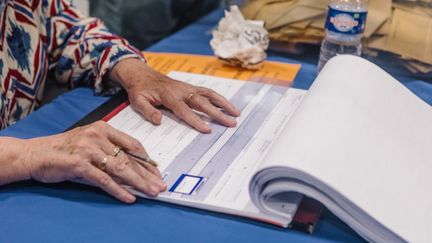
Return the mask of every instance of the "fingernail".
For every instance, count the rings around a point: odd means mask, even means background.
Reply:
[[[126,198],[129,203],[133,203],[134,202],[136,198],[132,195],[128,193],[126,194]]]
[[[161,190],[165,190],[167,187],[166,183],[162,182],[160,184],[160,188]]]
[[[159,117],[157,113],[154,113],[151,118],[153,123],[155,124],[159,124]]]
[[[211,133],[212,130],[211,129],[208,125],[204,124],[203,126],[203,130],[208,133]]]
[[[231,118],[232,126],[233,127],[235,127],[237,124],[236,120],[232,119]]]
[[[160,190],[160,189],[153,185],[150,186],[151,193],[152,195],[157,196],[159,194]]]

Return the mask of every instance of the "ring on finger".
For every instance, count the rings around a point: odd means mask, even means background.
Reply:
[[[192,97],[196,95],[196,93],[193,93],[193,92],[189,94],[186,99],[186,102],[190,101],[192,98]]]
[[[106,170],[108,159],[107,157],[104,157],[100,164],[99,164],[98,168],[103,171],[107,171]]]
[[[120,147],[119,146],[115,146],[115,147],[112,154],[113,157],[117,157],[121,152],[122,151]]]

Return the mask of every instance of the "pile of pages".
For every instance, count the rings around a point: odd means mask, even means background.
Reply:
[[[405,67],[414,73],[432,73],[432,0],[414,1],[369,0],[368,15],[365,33],[364,50],[368,55],[377,56],[380,51],[390,52],[400,59]],[[310,44],[319,45],[325,34],[324,28],[328,4],[328,0],[249,0],[242,10],[247,19],[264,20],[274,49],[281,49],[294,53],[302,52],[303,44]]]
[[[289,82],[273,82],[232,79],[187,72],[172,71],[168,74],[171,78],[213,89],[223,95],[242,111],[235,127],[227,128],[215,122],[209,122],[212,133],[204,134],[197,132],[167,110],[163,110],[163,123],[157,127],[146,121],[127,104],[115,109],[117,113],[107,120],[110,125],[138,139],[159,164],[159,169],[168,189],[154,199],[175,204],[244,217],[284,227],[302,227],[309,232],[313,231],[320,214],[320,207],[302,207],[306,198],[324,206],[369,242],[432,242],[432,195],[431,191],[432,177],[432,122],[432,107],[414,94],[398,81],[377,66],[366,60],[355,56],[341,55],[329,60],[317,77],[308,91],[291,87]],[[174,59],[166,55],[149,57],[149,63],[164,67]],[[183,58],[199,60],[205,64],[205,57],[190,57],[180,56],[175,63],[191,67],[192,62]],[[284,66],[296,72],[299,68],[286,63]],[[131,188],[127,188],[140,197],[147,196]],[[278,64],[266,62],[264,66]]]

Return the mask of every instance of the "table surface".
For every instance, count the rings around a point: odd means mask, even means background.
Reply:
[[[152,200],[140,199],[133,205],[122,204],[98,189],[73,183],[47,184],[27,181],[0,187],[0,242],[170,242],[174,241],[189,242],[329,242],[337,241],[350,242],[364,242],[361,238],[346,225],[326,210],[312,235],[296,231],[276,227],[242,218],[158,202]],[[27,138],[60,133],[108,99],[108,98],[95,96],[92,90],[85,88],[77,88],[62,95],[49,104],[44,106],[16,124],[0,132],[0,135]],[[148,51],[158,51],[203,54],[213,54],[208,44],[211,37],[210,33],[223,14],[222,10],[217,10],[199,21],[151,47]],[[414,77],[397,64],[384,60],[374,60],[397,77],[407,87],[428,103],[432,105],[432,85],[430,76]],[[300,56],[282,55],[270,52],[269,59],[271,60],[303,64],[301,70],[295,81],[294,87],[307,89],[315,77],[317,53],[313,51]]]

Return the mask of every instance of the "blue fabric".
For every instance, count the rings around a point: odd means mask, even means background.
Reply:
[[[336,242],[363,242],[363,240],[330,212],[325,211],[313,235],[280,228],[246,219],[142,199],[133,205],[122,204],[96,188],[70,183],[51,184],[49,185],[28,181],[0,187],[0,242],[177,242]],[[85,88],[78,88],[61,96],[38,110],[28,117],[0,133],[4,135],[27,138],[59,133],[77,121],[106,100],[106,98],[94,96],[92,90]],[[211,30],[222,15],[222,11],[218,10],[200,21],[153,46],[149,50],[154,51],[179,52],[201,54],[212,54],[208,44]],[[299,63],[303,66],[293,86],[307,89],[315,77],[316,69],[316,53],[302,56],[282,56],[271,53],[270,60]],[[409,88],[428,103],[432,105],[432,84],[413,77],[397,66],[391,66],[387,62],[381,63]]]
[[[47,105],[43,106],[29,116],[21,120],[17,123],[0,132],[0,136],[10,136],[22,138],[29,138],[50,135],[60,133],[72,125],[84,116],[99,106],[109,98],[107,97],[99,96],[94,94],[94,91],[88,88],[77,88],[59,97]]]

